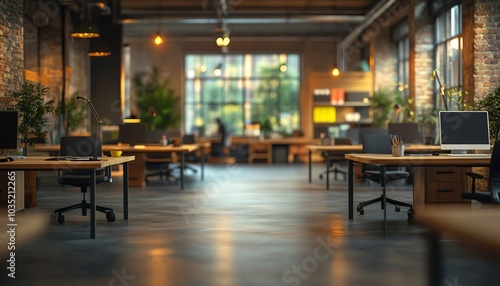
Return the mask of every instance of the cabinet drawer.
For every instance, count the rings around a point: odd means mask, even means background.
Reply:
[[[442,168],[438,168],[432,167],[434,168],[429,168],[427,171],[427,179],[433,182],[464,182],[464,179],[467,168],[456,168],[458,167],[448,168],[444,167]]]
[[[465,191],[463,182],[431,182],[427,184],[426,195],[426,203],[438,203],[442,202],[451,203],[460,203],[465,201],[462,198],[462,193]]]

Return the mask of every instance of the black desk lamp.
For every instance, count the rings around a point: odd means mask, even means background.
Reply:
[[[94,156],[92,159],[92,161],[99,161],[102,160],[98,158],[97,154],[99,147],[101,143],[101,138],[100,140],[101,134],[101,127],[103,124],[94,107],[90,100],[80,96],[77,96],[77,99],[85,101],[90,105],[92,112],[96,119],[98,124],[96,140],[96,144],[94,152]]]

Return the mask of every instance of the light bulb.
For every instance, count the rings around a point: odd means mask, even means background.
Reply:
[[[162,44],[163,42],[163,40],[159,33],[158,33],[155,38],[154,41],[155,44],[158,45]]]
[[[335,76],[335,77],[340,75],[340,71],[336,66],[332,71],[332,75]]]

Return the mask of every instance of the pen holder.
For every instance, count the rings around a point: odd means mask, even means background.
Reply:
[[[405,156],[404,155],[404,145],[394,145],[396,146],[392,146],[392,156],[399,157]]]

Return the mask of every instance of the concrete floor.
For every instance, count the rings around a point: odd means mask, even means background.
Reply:
[[[113,183],[98,185],[98,204],[113,207],[117,216],[116,222],[108,223],[102,213],[97,214],[97,239],[89,239],[89,218],[80,216],[78,211],[67,213],[65,224],[61,225],[49,220],[55,208],[78,202],[81,198],[77,188],[58,186],[53,178],[44,177],[38,195],[38,206],[16,214],[18,229],[15,254],[16,264],[16,279],[8,278],[6,267],[0,269],[0,285],[232,285],[427,285],[425,230],[413,222],[407,220],[406,209],[399,213],[388,208],[388,226],[387,237],[383,233],[382,210],[374,205],[366,208],[364,217],[356,213],[353,221],[347,220],[347,185],[345,181],[334,182],[330,191],[325,191],[324,182],[317,177],[323,169],[323,164],[314,165],[313,183],[308,184],[306,164],[272,165],[261,164],[238,164],[232,166],[212,165],[206,166],[205,181],[201,183],[199,174],[188,175],[183,192],[175,183],[164,185],[152,179],[146,188],[130,188],[130,216],[128,221],[123,220],[120,176],[115,174]],[[500,265],[471,251],[449,238],[444,239],[445,286],[500,285]],[[363,184],[356,187],[355,203],[381,195],[378,187]],[[411,202],[411,187],[398,185],[398,190],[391,189],[387,196]],[[6,231],[1,231],[0,236],[2,267],[6,262]],[[3,214],[1,227],[7,226]]]

